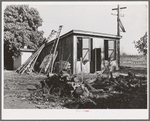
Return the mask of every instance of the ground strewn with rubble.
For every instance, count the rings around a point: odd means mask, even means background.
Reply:
[[[113,75],[113,81],[104,76],[102,77],[96,75],[98,74],[92,74],[84,75],[84,79],[88,82],[88,86],[89,93],[88,93],[90,98],[83,98],[79,101],[79,97],[72,99],[71,97],[63,96],[58,95],[57,89],[53,90],[54,95],[49,94],[49,96],[46,92],[44,95],[41,85],[40,81],[41,81],[47,78],[47,76],[40,74],[39,75],[35,73],[30,74],[30,75],[25,73],[21,75],[13,71],[4,71],[4,109],[67,109],[65,108],[74,109],[76,108],[81,109],[146,109],[147,107],[147,81],[146,74],[147,76],[147,71],[146,69],[138,68],[121,68],[121,71],[116,72],[112,73]],[[129,70],[132,74],[134,72],[135,75],[138,79],[140,76],[140,82],[133,78],[133,83],[128,87],[129,83],[125,83]],[[80,74],[76,77],[80,78]],[[89,88],[90,86],[91,84],[92,88]],[[77,91],[80,92],[80,90]],[[119,81],[116,80],[118,79]]]

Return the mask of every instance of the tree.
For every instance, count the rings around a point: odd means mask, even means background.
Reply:
[[[147,55],[147,31],[144,36],[140,38],[140,40],[132,42],[135,44],[135,49],[136,47],[139,53],[143,53],[143,55]]]
[[[8,58],[12,58],[17,57],[20,55],[20,48],[23,48],[24,46],[28,46],[26,47],[32,49],[37,49],[42,43],[44,39],[43,36],[44,32],[42,31],[38,31],[38,27],[40,27],[41,26],[43,21],[39,14],[39,12],[34,8],[29,8],[29,6],[27,5],[8,5],[4,11],[4,62],[7,63]]]

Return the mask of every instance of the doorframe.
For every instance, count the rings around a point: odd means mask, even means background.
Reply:
[[[73,74],[77,74],[77,40],[78,40],[78,38],[82,38],[82,39],[89,39],[89,42],[93,38],[88,36],[77,36],[77,35],[75,35],[73,36]],[[91,53],[89,58],[90,58],[90,61],[91,61]],[[93,46],[93,45],[90,45],[89,48],[90,48],[90,46]],[[82,46],[82,49],[83,49],[83,46]],[[89,69],[90,69],[90,66],[89,66]],[[94,48],[92,47],[92,48]],[[90,50],[90,49],[89,49]],[[90,71],[89,72],[90,72]]]

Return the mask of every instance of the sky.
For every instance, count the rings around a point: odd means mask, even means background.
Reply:
[[[53,29],[58,30],[59,26],[59,25],[63,25],[62,32],[61,30],[61,35],[62,35],[72,30],[81,30],[97,32],[102,33],[113,34],[117,35],[117,16],[110,14],[116,14],[116,11],[112,11],[112,9],[117,7],[117,5],[120,5],[120,7],[127,7],[127,8],[120,11],[120,14],[124,16],[120,18],[126,31],[125,33],[121,32],[122,39],[120,41],[120,49],[121,53],[124,52],[131,55],[138,54],[138,53],[134,46],[133,41],[138,40],[144,35],[147,30],[148,32],[148,2],[120,2],[116,1],[118,2],[19,2],[2,2],[2,10],[4,10],[7,5],[16,4],[26,4],[30,7],[36,8],[39,12],[41,17],[43,20],[42,26],[38,29],[44,31],[44,37],[48,37],[51,32]]]

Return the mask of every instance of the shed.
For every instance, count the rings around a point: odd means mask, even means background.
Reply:
[[[15,58],[14,57],[13,64],[13,70],[15,70],[23,64],[35,51],[34,49],[21,48],[20,51],[21,53],[19,57]]]
[[[70,55],[70,57],[69,60],[68,60],[71,65],[71,69],[73,74],[77,74],[81,72],[81,67],[80,58],[82,57],[84,61],[83,65],[82,63],[83,72],[86,73],[93,73],[102,69],[104,65],[104,61],[109,59],[110,54],[112,59],[116,60],[116,57],[119,56],[116,51],[116,47],[114,44],[116,40],[120,40],[121,37],[116,35],[100,33],[96,32],[85,31],[81,30],[72,30],[67,33],[61,36],[60,37],[60,38],[57,50],[58,51],[58,55],[56,59],[56,62],[61,61],[66,61]],[[42,51],[38,59],[38,61],[40,64],[43,60],[45,56],[49,54],[54,41],[56,40],[53,40],[49,42]]]

